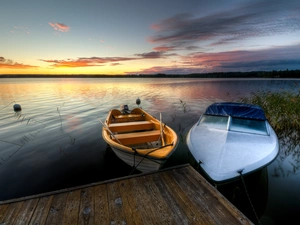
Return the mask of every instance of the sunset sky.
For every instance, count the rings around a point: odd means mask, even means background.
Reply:
[[[288,70],[300,69],[300,0],[294,0],[145,0],[7,0],[1,1],[0,12],[0,74],[154,74],[158,73],[177,74],[216,72],[270,70]]]

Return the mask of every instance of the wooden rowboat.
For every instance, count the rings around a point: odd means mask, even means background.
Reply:
[[[177,134],[169,127],[167,125],[163,124],[161,119],[159,120],[140,108],[136,108],[130,111],[126,110],[121,111],[117,109],[113,109],[109,112],[105,121],[103,124],[102,132],[102,136],[108,145],[110,145],[115,154],[122,160],[129,165],[142,172],[146,172],[159,170],[174,151],[176,149],[178,142]]]

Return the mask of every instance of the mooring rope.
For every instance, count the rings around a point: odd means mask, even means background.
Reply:
[[[253,212],[256,218],[259,225],[261,225],[260,219],[259,218],[257,214],[254,206],[252,202],[249,194],[247,188],[246,184],[244,180],[243,173],[242,175],[242,171],[243,170],[237,172],[240,174],[240,175],[244,188],[246,194],[248,199]]]
[[[132,148],[132,149],[134,152],[134,163],[132,171],[128,174],[131,175],[135,169],[137,169],[140,164],[146,157],[146,156],[155,151],[165,147],[171,146],[173,145],[173,141],[171,144],[168,144],[157,148],[152,150],[152,151],[147,152],[144,156],[143,154],[143,157],[137,165],[135,167],[135,156],[138,155],[142,156],[139,154],[138,153],[135,148]],[[156,162],[159,164],[161,163]]]

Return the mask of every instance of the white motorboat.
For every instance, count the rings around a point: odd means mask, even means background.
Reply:
[[[229,102],[223,102],[210,105],[202,115],[198,121],[190,130],[187,136],[187,144],[190,151],[196,161],[202,169],[214,183],[226,182],[257,170],[268,165],[276,158],[279,152],[278,138],[265,116],[264,111],[257,105]]]

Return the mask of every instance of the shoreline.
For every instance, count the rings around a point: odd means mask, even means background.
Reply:
[[[300,78],[300,70],[287,70],[285,71],[264,71],[242,72],[228,72],[192,74],[140,74],[120,75],[116,75],[94,74],[69,74],[71,75],[63,74],[57,74],[59,75],[50,74],[0,74],[0,78]]]

